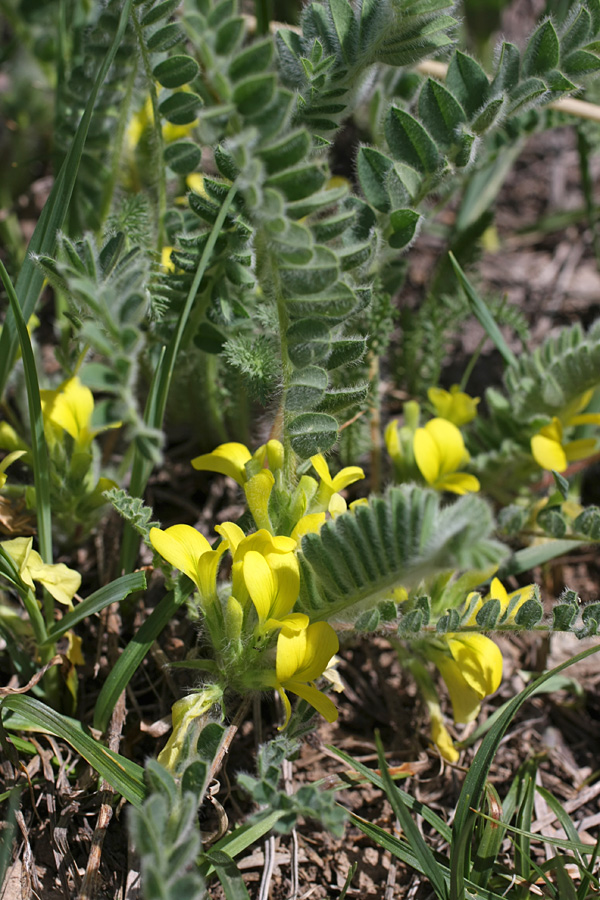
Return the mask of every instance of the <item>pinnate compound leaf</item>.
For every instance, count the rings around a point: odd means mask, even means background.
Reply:
[[[570,54],[563,60],[561,68],[570,76],[577,77],[590,73],[597,72],[600,68],[600,57],[594,53],[581,49]]]
[[[439,493],[415,486],[392,487],[383,497],[371,498],[368,505],[360,506],[324,525],[319,534],[307,535],[302,540],[300,559],[302,578],[299,606],[314,619],[326,619],[352,607],[359,613],[391,597],[393,590],[400,586],[408,588],[438,571],[472,567],[480,570],[506,556],[506,547],[491,539],[493,521],[489,508],[480,498],[469,495],[442,509]]]
[[[339,269],[337,256],[326,247],[318,246],[315,249],[315,254],[309,267],[303,265],[297,266],[281,266],[280,271],[281,279],[285,289],[289,296],[315,294],[324,290],[332,285],[338,279]]]
[[[293,373],[290,386],[286,398],[286,406],[288,410],[297,412],[315,409],[323,398],[328,384],[327,371],[312,364]]]
[[[385,135],[391,152],[395,159],[410,166],[422,174],[429,174],[435,172],[441,162],[440,154],[434,141],[420,122],[405,111],[395,107],[391,107],[385,121]]]
[[[185,39],[185,34],[177,23],[170,23],[159,29],[150,36],[147,40],[147,46],[150,51],[155,52],[164,52]]]
[[[175,88],[180,87],[192,81],[196,76],[199,70],[198,64],[192,57],[183,54],[170,57],[157,65],[153,70],[153,74],[156,79],[163,87],[170,88]]]
[[[329,327],[327,323],[317,318],[305,318],[293,323],[287,331],[288,354],[293,365],[303,369],[326,358],[329,353],[331,336]]]
[[[329,7],[331,16],[342,57],[347,64],[351,65],[356,62],[356,55],[358,47],[358,31],[357,24],[353,10],[347,0],[329,0]]]
[[[179,91],[172,94],[160,103],[159,108],[159,113],[171,123],[177,125],[185,125],[190,124],[196,120],[198,111],[202,105],[202,100],[198,95],[190,91]]]
[[[503,42],[496,74],[491,86],[491,93],[494,94],[502,92],[510,92],[518,85],[520,70],[520,53],[517,47],[513,43]]]
[[[248,77],[236,86],[233,93],[233,99],[240,113],[249,117],[261,114],[273,98],[276,86],[275,76],[271,74],[260,74]]]
[[[235,82],[263,71],[269,67],[273,56],[273,42],[270,38],[255,43],[237,54],[229,66],[229,77]]]
[[[302,413],[291,421],[288,430],[290,436],[292,448],[301,458],[306,459],[319,453],[324,453],[331,449],[337,440],[338,432],[338,425],[336,419],[326,413]]]

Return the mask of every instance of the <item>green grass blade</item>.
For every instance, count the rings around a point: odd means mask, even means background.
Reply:
[[[116,34],[101,65],[71,146],[58,175],[39,219],[28,247],[28,254],[15,284],[23,319],[27,322],[34,310],[43,284],[44,273],[35,265],[34,255],[52,255],[55,246],[56,236],[66,216],[98,93],[106,78],[124,34],[129,17],[132,0],[125,0]],[[7,380],[13,366],[18,340],[14,315],[8,314],[0,339],[0,398],[3,394]]]
[[[26,695],[14,695],[6,698],[0,706],[0,711],[11,710],[24,716],[32,729],[50,733],[66,741],[118,792],[136,806],[140,806],[145,796],[144,771],[141,767],[124,757],[110,750],[87,734],[80,723],[53,710],[42,703]],[[6,735],[3,729],[0,734],[5,751],[9,752]]]
[[[277,821],[285,815],[286,810],[268,810],[253,822],[243,825],[221,839],[212,847],[212,851],[225,851],[231,859],[240,854],[267,834],[273,828]],[[215,867],[209,860],[205,859],[198,869],[204,877],[208,877],[215,872]]]
[[[517,834],[515,845],[515,867],[517,874],[529,880],[531,868],[530,835],[530,829],[533,819],[534,812],[535,780],[538,763],[534,758],[527,761],[522,770],[521,777],[518,806],[516,814],[516,828],[513,832]]]
[[[422,803],[412,797],[407,793],[397,788],[402,800],[408,809],[419,815],[439,833],[448,843],[452,839],[452,829],[444,820]],[[336,755],[352,769],[380,790],[385,791],[383,780],[374,770],[355,760],[350,756],[332,745],[328,745],[327,749]]]
[[[376,742],[379,764],[383,783],[386,795],[410,845],[420,864],[420,869],[430,882],[439,900],[447,900],[447,886],[441,874],[439,866],[433,854],[412,818],[396,786],[390,776],[380,735],[376,732]]]
[[[561,671],[600,650],[600,644],[585,650],[536,679],[511,701],[502,715],[484,738],[466,776],[457,805],[452,830],[450,900],[465,900],[465,880],[470,870],[470,843],[477,814],[473,810],[479,807],[491,765],[500,743],[512,719],[524,703],[536,690],[539,686]]]
[[[87,617],[99,612],[113,602],[120,602],[133,592],[144,590],[146,586],[145,572],[136,572],[119,577],[109,584],[101,588],[80,603],[49,630],[46,643],[54,642],[70,629]]]
[[[215,245],[237,191],[235,182],[231,187],[221,207],[201,256],[183,308],[180,314],[176,329],[165,352],[161,357],[146,405],[145,416],[145,423],[156,430],[162,428],[167,400],[178,354],[186,327],[200,284],[210,260]],[[129,492],[134,497],[142,496],[152,469],[152,463],[136,448],[132,470]],[[133,568],[139,545],[139,536],[128,524],[124,530],[124,536],[121,555],[121,569],[127,572]]]
[[[506,563],[502,564],[498,572],[498,577],[502,579],[508,576],[522,573],[572,551],[577,547],[590,543],[583,540],[563,540],[557,539],[541,545],[528,547],[518,551],[509,558]]]
[[[237,866],[231,857],[223,851],[216,850],[212,850],[206,855],[206,859],[212,864],[223,889],[226,900],[251,900],[249,895],[241,874]]]
[[[450,260],[457,278],[467,297],[471,310],[493,342],[507,364],[513,366],[517,366],[517,360],[507,344],[495,320],[486,305],[476,292],[463,271],[453,254],[449,253]]]
[[[593,851],[593,845],[589,845],[585,844],[579,840],[579,835],[574,841],[570,838],[560,838],[544,835],[541,833],[535,833],[519,827],[504,823],[502,827],[506,830],[518,836],[525,837],[528,839],[528,846],[533,839],[557,847],[582,853]],[[487,821],[497,821],[490,816],[480,811],[476,811],[476,816]],[[522,875],[527,880],[528,873]]]
[[[140,628],[134,637],[124,650],[111,671],[99,694],[94,713],[94,728],[104,732],[118,698],[149,651],[153,643],[179,608],[194,587],[191,583],[188,593],[182,592],[176,599],[173,592],[167,593]]]
[[[36,366],[26,321],[21,310],[15,290],[2,262],[0,260],[0,276],[7,292],[17,336],[21,349],[26,387],[30,421],[38,533],[39,551],[44,562],[52,564],[52,530],[50,496],[50,477],[47,447],[44,432],[44,428]],[[0,338],[0,367],[2,356],[1,342],[6,330],[6,325]]]

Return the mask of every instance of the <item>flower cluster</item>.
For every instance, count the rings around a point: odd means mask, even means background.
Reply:
[[[471,421],[475,416],[479,398],[473,398],[460,391],[456,385],[448,392],[440,388],[431,388],[428,394],[431,403],[438,415],[419,428],[420,409],[418,404],[412,401],[404,405],[404,425],[398,429],[397,419],[391,422],[385,430],[385,441],[399,482],[420,477],[430,486],[439,491],[448,491],[460,495],[478,491],[481,485],[476,477],[462,470],[470,458],[459,427]]]

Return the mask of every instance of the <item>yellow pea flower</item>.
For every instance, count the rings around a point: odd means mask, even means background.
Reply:
[[[39,553],[32,549],[33,537],[21,537],[2,542],[1,547],[9,555],[16,565],[21,579],[31,590],[35,589],[34,581],[42,584],[54,599],[62,604],[72,608],[72,601],[81,584],[81,575],[64,564],[48,564],[44,563]]]
[[[230,477],[243,487],[247,480],[245,465],[252,459],[252,455],[246,446],[237,442],[230,442],[218,446],[212,453],[204,454],[193,459],[190,464],[197,470],[214,472]]]
[[[24,450],[17,450],[7,455],[0,463],[0,488],[2,488],[6,482],[7,478],[6,471],[9,466],[18,459],[25,455],[26,451]]]
[[[328,509],[334,495],[351,484],[365,477],[363,469],[357,466],[345,467],[332,478],[327,462],[322,454],[318,454],[310,458],[312,464],[320,478],[320,482],[315,501],[315,505],[324,509]]]
[[[283,628],[278,637],[277,645],[275,678],[271,678],[271,684],[280,694],[285,710],[285,721],[280,730],[288,724],[291,714],[291,705],[286,692],[290,691],[305,700],[330,722],[336,721],[338,714],[335,706],[332,701],[315,687],[313,682],[326,671],[332,658],[339,649],[339,641],[333,628],[326,622],[316,622],[299,631],[293,631]]]
[[[473,397],[461,391],[458,385],[451,385],[450,392],[435,386],[428,389],[428,397],[435,410],[437,416],[449,421],[458,427],[467,424],[477,416],[477,406],[480,401],[480,397]]]
[[[567,468],[569,463],[589,457],[595,452],[598,446],[597,440],[593,438],[584,438],[565,442],[563,424],[559,418],[554,416],[549,424],[542,427],[538,433],[531,438],[531,452],[538,465],[545,470],[554,470],[561,473]],[[600,414],[591,413],[574,416],[565,422],[565,426],[571,426],[587,424],[600,424]]]
[[[497,690],[501,681],[503,664],[502,655],[496,644],[483,634],[456,634],[450,633],[443,636],[447,651],[431,647],[427,649],[427,655],[437,667],[448,689],[453,709],[454,718],[457,723],[467,723],[475,719],[480,710],[480,701]]]
[[[251,513],[258,528],[264,528],[272,532],[271,522],[268,509],[269,501],[275,482],[273,474],[269,469],[263,469],[248,480],[244,485],[244,492],[246,496],[246,500]]]
[[[452,763],[457,762],[460,754],[454,746],[452,739],[444,723],[443,715],[440,704],[437,698],[434,694],[429,694],[425,697],[425,701],[430,717],[431,737],[433,742],[436,746],[444,759]]]
[[[297,565],[279,565],[276,569],[272,569],[263,555],[250,549],[245,555],[243,561],[243,575],[247,589],[258,615],[259,621],[256,631],[258,636],[282,627],[295,631],[305,629],[309,623],[309,618],[304,614],[291,612],[298,596],[299,586],[299,573]]]
[[[224,539],[224,547],[230,549],[233,558],[232,571],[232,592],[236,599],[243,605],[247,603],[249,596],[243,572],[244,557],[249,552],[254,551],[263,556],[271,569],[277,572],[278,568],[292,568],[299,575],[299,568],[297,559],[295,555],[296,541],[290,537],[279,535],[272,535],[267,529],[262,529],[252,534],[245,536],[241,528],[234,523],[226,522],[214,528]]]
[[[211,605],[217,599],[216,586],[216,578],[220,558],[228,547],[224,541],[213,551],[208,540],[193,527],[185,524],[171,526],[165,530],[154,527],[150,531],[150,541],[155,550],[170,564],[184,573],[195,583],[204,602]]]
[[[317,533],[325,522],[326,518],[325,512],[319,512],[305,515],[301,517],[292,530],[291,538],[299,544],[304,535],[310,533]]]
[[[457,426],[447,420],[437,417],[430,420],[425,426],[416,430],[414,437],[414,454],[417,465],[426,482],[437,490],[444,490],[459,494],[478,491],[480,487],[478,479],[473,475],[458,471],[460,467],[468,462],[469,458],[461,433]]]
[[[106,429],[120,427],[121,423],[117,422],[98,428],[92,428],[91,423],[94,407],[94,400],[92,392],[87,386],[83,385],[76,375],[63,382],[56,390],[40,390],[40,397],[44,422],[50,435],[59,430],[67,432],[74,440],[78,450],[86,451],[97,434]]]
[[[175,703],[172,708],[172,719],[173,731],[167,743],[158,756],[158,762],[176,775],[180,768],[184,767],[190,755],[194,756],[199,735],[209,719],[213,708],[216,704],[220,704],[224,691],[217,685],[208,685],[200,691],[183,698]]]

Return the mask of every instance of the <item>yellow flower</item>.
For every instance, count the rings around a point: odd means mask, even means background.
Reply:
[[[276,676],[271,685],[279,692],[285,708],[285,721],[282,728],[286,726],[291,716],[291,706],[286,691],[294,693],[306,701],[330,722],[336,721],[338,714],[334,703],[316,688],[313,682],[327,669],[332,658],[339,649],[338,638],[333,628],[326,622],[316,622],[299,631],[293,631],[283,628],[278,637],[276,661]]]
[[[56,564],[48,564],[44,563],[39,553],[32,549],[33,538],[20,537],[11,540],[5,541],[0,545],[16,564],[21,579],[31,590],[35,590],[34,581],[42,584],[55,600],[69,607],[73,606],[71,601],[81,585],[81,575],[62,563]]]
[[[428,694],[425,698],[426,703],[430,717],[432,741],[437,747],[442,757],[452,763],[456,762],[460,755],[454,746],[452,739],[445,725],[440,704],[437,698],[434,694]]]
[[[474,476],[457,470],[469,461],[469,457],[462,436],[457,426],[444,419],[438,417],[432,419],[422,428],[416,429],[414,437],[414,454],[418,467],[426,482],[438,490],[444,490],[459,494],[478,491],[480,487],[479,480]]]
[[[190,464],[197,470],[214,472],[230,477],[243,487],[247,480],[245,465],[252,459],[252,455],[245,445],[235,442],[230,442],[218,446],[212,453],[204,454],[193,459]]]
[[[414,435],[419,423],[420,415],[420,405],[415,401],[407,401],[403,407],[403,414],[404,424],[398,428],[398,420],[391,421],[387,426],[384,433],[385,444],[393,463],[397,481],[401,482],[414,479],[415,475],[414,444]]]
[[[290,537],[279,535],[273,535],[265,529],[261,529],[253,534],[245,536],[241,528],[234,523],[227,522],[214,528],[223,537],[225,542],[223,546],[229,548],[233,556],[232,573],[232,592],[236,599],[244,606],[249,598],[243,568],[245,555],[249,552],[253,551],[263,556],[271,569],[276,572],[281,568],[286,569],[291,569],[296,573],[295,577],[299,578],[299,567],[295,553],[296,541]]]
[[[596,451],[598,444],[597,440],[593,438],[584,438],[566,442],[564,438],[563,423],[559,417],[554,416],[549,424],[542,427],[539,432],[531,438],[531,451],[535,460],[542,469],[562,472],[567,468],[569,463],[589,457]],[[595,413],[575,414],[564,418],[564,427],[592,424],[600,425],[600,414]],[[591,392],[587,392],[581,398],[579,408],[586,408],[580,404],[584,400],[586,406],[589,401]]]
[[[265,557],[256,551],[250,550],[243,557],[243,575],[247,590],[257,612],[259,621],[256,631],[258,636],[285,626],[288,629],[296,631],[304,629],[309,625],[309,618],[304,614],[291,612],[298,596],[299,586],[299,572],[297,564],[278,565],[276,569],[271,568]]]
[[[98,428],[92,428],[91,423],[94,407],[93,395],[90,389],[82,384],[78,377],[74,376],[61,384],[57,390],[40,390],[40,397],[44,421],[51,431],[61,429],[68,433],[74,440],[78,449],[84,451],[88,449],[94,437],[99,433],[107,428],[113,428],[120,427],[121,422],[111,423],[110,425]]]
[[[435,410],[437,416],[449,421],[459,427],[472,421],[477,415],[477,406],[480,401],[479,397],[472,397],[466,393],[461,392],[458,385],[452,385],[449,392],[436,386],[428,389],[428,397]]]
[[[204,186],[204,176],[199,173],[192,173],[186,177],[186,183],[189,189],[196,193],[201,195],[208,199],[208,195]]]
[[[6,470],[13,462],[25,455],[26,451],[24,450],[17,450],[7,455],[0,463],[0,488],[2,488],[6,482],[7,479]]]
[[[212,550],[208,540],[194,528],[185,524],[171,526],[164,531],[155,527],[150,530],[150,541],[156,551],[175,568],[185,573],[196,585],[204,602],[211,605],[217,598],[216,587],[217,571],[220,559],[228,545],[223,541],[216,550]]]
[[[450,633],[443,636],[448,651],[431,647],[427,649],[427,655],[435,663],[447,686],[453,709],[454,718],[457,723],[466,723],[472,721],[479,713],[481,700],[497,690],[501,682],[503,662],[500,650],[492,640],[481,634],[456,634]]]
[[[180,768],[184,767],[189,758],[194,758],[199,735],[207,721],[214,705],[221,702],[223,691],[218,685],[208,685],[198,692],[183,698],[175,703],[172,708],[172,717],[173,731],[166,745],[158,756],[158,762],[173,773],[177,774]]]
[[[171,259],[171,255],[174,249],[174,246],[163,246],[161,253],[161,267],[163,271],[168,272],[175,272],[175,263]]]
[[[275,482],[272,472],[268,469],[263,469],[248,480],[244,485],[244,490],[248,506],[258,528],[264,528],[272,532],[272,527],[268,509],[269,501]]]
[[[315,505],[323,510],[328,509],[335,494],[355,482],[364,478],[364,472],[362,468],[355,466],[343,468],[339,473],[332,478],[326,461],[322,454],[318,454],[309,459],[320,477],[320,482],[315,501]]]

